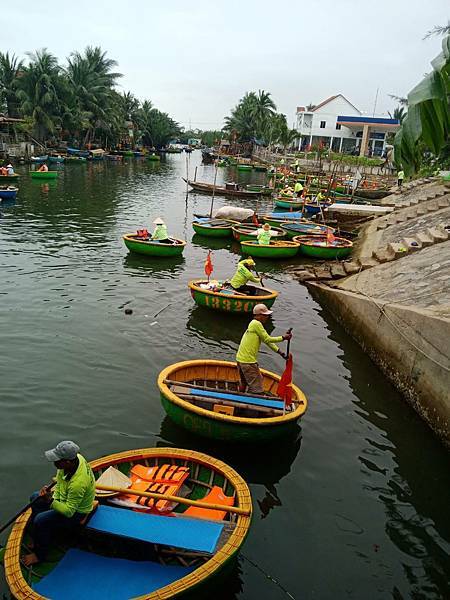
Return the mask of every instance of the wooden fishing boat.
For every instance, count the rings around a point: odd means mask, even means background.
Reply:
[[[19,190],[15,187],[11,186],[6,186],[8,187],[2,186],[4,187],[0,187],[0,199],[5,200],[14,200],[16,197]]]
[[[47,161],[49,157],[47,156],[49,155],[43,155],[36,157],[32,156],[30,160],[31,163],[43,163]]]
[[[291,223],[287,222],[280,227],[285,231],[288,238],[292,239],[298,236],[306,235],[307,236],[324,236],[329,232],[333,233],[334,229],[328,226],[316,224],[312,222],[301,222],[297,223],[293,222]]]
[[[307,402],[305,395],[298,387],[292,384],[293,396],[293,409],[285,411],[283,401],[275,395],[280,377],[271,372],[262,369],[264,394],[239,394],[239,375],[236,363],[216,360],[190,360],[173,364],[162,370],[158,377],[158,386],[160,390],[162,404],[169,417],[180,426],[192,432],[216,440],[239,442],[267,442],[290,433],[306,410]]]
[[[303,201],[300,199],[290,199],[283,197],[278,196],[275,200],[275,205],[282,208],[291,209],[295,209],[302,208],[303,206]]]
[[[171,257],[180,256],[183,252],[186,242],[182,240],[174,238],[168,238],[175,243],[166,243],[149,239],[144,239],[135,234],[126,234],[122,237],[127,248],[132,252],[149,256]]]
[[[264,214],[262,217],[263,222],[268,223],[272,226],[278,227],[276,226],[282,227],[283,223],[290,222],[304,222],[303,214],[299,211],[281,212],[276,211],[270,213]]]
[[[86,163],[87,159],[87,158],[83,156],[79,156],[73,155],[75,156],[69,155],[65,157],[65,162],[69,162],[72,164],[82,163]]]
[[[151,161],[160,161],[161,159],[160,155],[156,154],[148,154],[146,158]]]
[[[50,549],[48,561],[28,569],[20,562],[27,549],[31,510],[26,511],[17,519],[7,542],[4,560],[6,579],[13,597],[17,600],[40,600],[51,599],[78,600],[92,598],[99,600],[114,600],[133,599],[160,600],[207,592],[209,585],[218,585],[226,573],[226,567],[234,564],[251,525],[252,505],[249,488],[239,474],[222,461],[199,452],[174,448],[151,448],[124,451],[97,459],[90,463],[99,487],[104,479],[124,481],[118,489],[128,488],[126,494],[97,490],[99,503],[76,538],[55,543]],[[154,491],[165,493],[170,499],[149,498]]]
[[[228,183],[224,186],[214,186],[213,184],[193,181],[181,178],[192,187],[195,192],[206,193],[210,195],[214,192],[215,195],[232,196],[246,198],[254,198],[260,196],[260,193],[248,190],[239,189],[238,185],[234,183]]]
[[[258,230],[263,226],[250,224],[240,224],[232,226],[232,233],[234,238],[238,241],[243,241],[256,240]],[[277,227],[270,228],[271,237],[275,239],[282,239],[286,236],[286,232],[282,229]]]
[[[274,190],[271,187],[263,185],[253,184],[249,184],[245,186],[247,190],[250,191],[256,192],[262,195],[269,196],[271,196]]]
[[[247,241],[241,242],[241,249],[244,254],[247,254],[253,257],[275,259],[284,259],[293,257],[297,254],[300,246],[298,242],[283,240],[272,242],[269,244],[260,244],[256,241]]]
[[[11,175],[0,175],[0,185],[2,185],[2,182],[17,182],[20,177],[20,175],[15,173]]]
[[[292,239],[300,244],[300,253],[307,256],[324,260],[333,259],[344,258],[351,253],[353,246],[353,242],[344,238],[339,237],[335,237],[333,242],[328,242],[326,237],[315,237],[317,238],[299,236]]]
[[[84,158],[88,158],[89,156],[89,150],[82,150],[74,148],[68,147],[67,150],[67,154]]]
[[[30,171],[30,174],[33,179],[54,179],[58,177],[58,171]]]
[[[48,158],[48,162],[53,163],[64,163],[65,159],[65,157],[63,156],[55,156],[49,155]]]
[[[210,237],[231,237],[232,233],[232,227],[239,222],[230,220],[209,218],[196,218],[192,223],[193,229],[197,234]]]
[[[259,303],[264,303],[267,307],[271,307],[279,293],[270,289],[257,286],[252,286],[255,290],[255,295],[248,295],[237,292],[222,282],[208,282],[205,280],[201,279],[199,280],[191,280],[188,284],[192,297],[197,304],[211,309],[235,313],[252,313],[254,306]]]
[[[383,188],[357,188],[355,194],[361,198],[368,199],[381,199],[389,194],[389,188],[381,187]]]

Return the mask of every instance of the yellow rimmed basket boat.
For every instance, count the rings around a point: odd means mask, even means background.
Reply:
[[[255,291],[255,295],[248,295],[237,292],[229,287],[225,287],[220,283],[220,289],[211,289],[207,287],[208,282],[202,278],[198,280],[191,280],[188,284],[192,297],[197,305],[216,310],[235,313],[252,313],[254,306],[259,303],[263,303],[269,308],[273,305],[279,293],[270,289],[257,286],[252,286]],[[218,287],[220,282],[217,282]]]
[[[271,372],[262,369],[264,395],[246,394],[239,392],[239,375],[236,363],[209,359],[199,359],[180,362],[170,365],[161,371],[158,377],[158,385],[163,406],[168,416],[178,425],[196,434],[216,440],[252,443],[264,443],[286,435],[295,430],[297,423],[307,409],[307,399],[301,390],[293,384],[293,409],[284,411],[284,402],[275,395],[280,377]]]
[[[147,489],[161,491],[166,494],[175,489],[178,501],[168,500],[132,495],[129,487],[125,496],[100,497],[100,503],[72,545],[56,546],[49,551],[49,562],[34,565],[32,573],[21,564],[21,555],[25,553],[31,514],[30,509],[18,518],[8,539],[4,560],[6,577],[12,596],[17,600],[125,600],[159,600],[184,597],[193,593],[195,598],[210,585],[216,585],[233,564],[250,528],[252,509],[251,497],[247,484],[233,469],[220,460],[199,452],[172,448],[152,448],[126,451],[100,458],[90,463],[97,479],[109,468],[118,469],[124,475],[150,483]],[[148,494],[139,483],[135,490],[139,494]]]

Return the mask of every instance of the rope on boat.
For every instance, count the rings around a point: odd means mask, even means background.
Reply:
[[[241,552],[240,554],[243,558],[257,569],[268,579],[283,591],[291,600],[295,600],[295,598],[277,579],[268,573],[257,564]]]

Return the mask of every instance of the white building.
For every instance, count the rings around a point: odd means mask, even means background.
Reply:
[[[357,153],[362,156],[369,154],[381,155],[385,146],[385,139],[387,132],[397,130],[400,122],[396,119],[389,119],[378,117],[367,117],[340,93],[327,99],[308,111],[305,107],[297,107],[296,118],[296,127],[300,135],[299,149],[305,150],[309,147],[321,144],[325,145],[336,152]]]

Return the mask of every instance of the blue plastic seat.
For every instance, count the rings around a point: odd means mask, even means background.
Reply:
[[[196,396],[221,399],[236,402],[277,409],[283,409],[284,405],[283,401],[269,399],[262,397],[257,397],[237,395],[232,393],[211,391],[193,388],[190,388],[189,393]]]

